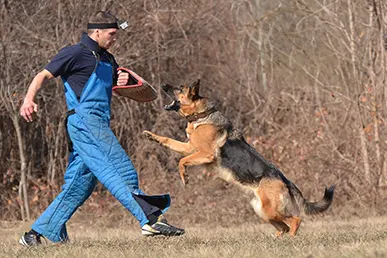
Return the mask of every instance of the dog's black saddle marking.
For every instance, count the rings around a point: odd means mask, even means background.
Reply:
[[[221,166],[228,169],[232,171],[234,176],[236,180],[242,183],[249,184],[257,184],[265,177],[276,178],[284,181],[285,184],[287,184],[289,180],[287,180],[280,170],[271,163],[265,159],[252,147],[243,139],[228,139],[224,145],[220,148],[221,162]]]

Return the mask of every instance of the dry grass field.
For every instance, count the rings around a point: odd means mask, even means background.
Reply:
[[[220,227],[211,227],[207,225],[185,225],[187,232],[184,236],[175,238],[153,237],[142,237],[139,233],[139,228],[132,225],[116,227],[105,227],[101,224],[92,226],[89,221],[86,225],[79,220],[69,223],[69,232],[71,236],[71,244],[57,245],[50,244],[37,248],[24,248],[17,243],[19,236],[28,228],[30,224],[11,222],[1,222],[0,237],[0,249],[1,257],[100,257],[239,257],[357,257],[387,257],[387,217],[376,217],[365,219],[337,220],[331,218],[319,219],[315,221],[309,220],[302,224],[298,235],[293,239],[287,236],[278,239],[274,238],[274,230],[271,226],[258,223],[254,225],[245,224],[233,225],[228,228]],[[82,217],[86,217],[85,213]]]

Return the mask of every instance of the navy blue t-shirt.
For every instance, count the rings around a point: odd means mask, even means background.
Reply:
[[[117,70],[118,66],[112,54],[104,49],[100,48],[98,44],[85,33],[81,37],[80,43],[70,46],[62,48],[58,53],[44,69],[49,71],[54,77],[61,76],[67,81],[78,98],[80,98],[83,89],[89,78],[93,72],[96,64],[96,58],[90,50],[95,51],[99,56],[101,61],[111,63],[114,69],[113,78],[114,84],[117,80]]]

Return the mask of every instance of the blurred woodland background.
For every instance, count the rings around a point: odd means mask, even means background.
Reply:
[[[354,216],[373,216],[387,213],[387,140],[386,123],[387,113],[386,60],[387,4],[384,0],[142,0],[113,1],[94,0],[0,0],[0,179],[0,220],[29,220],[37,217],[60,191],[68,155],[63,122],[66,109],[61,79],[54,79],[44,86],[37,99],[40,110],[34,122],[28,124],[19,115],[19,110],[27,88],[34,75],[41,70],[62,47],[78,42],[91,14],[99,10],[109,10],[118,17],[129,22],[129,28],[120,32],[118,41],[111,51],[120,65],[134,70],[158,89],[161,83],[184,84],[201,77],[201,94],[217,101],[218,107],[244,134],[247,140],[265,157],[277,165],[302,191],[309,200],[321,199],[325,185],[337,184],[334,203],[326,214],[344,218]],[[176,114],[163,111],[162,107],[170,100],[160,91],[160,97],[152,103],[139,103],[120,97],[113,97],[112,128],[137,168],[143,190],[151,194],[169,192],[173,197],[170,215],[198,223],[214,222],[226,224],[258,220],[249,204],[250,196],[237,187],[226,183],[217,178],[215,173],[200,167],[189,169],[190,183],[184,188],[180,182],[177,170],[178,155],[141,137],[141,131],[147,130],[184,140],[186,122]],[[112,196],[99,184],[95,191],[80,210],[118,219],[129,216]]]

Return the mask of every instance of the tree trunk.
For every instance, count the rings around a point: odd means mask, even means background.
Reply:
[[[357,82],[358,80],[356,64],[356,51],[354,21],[354,16],[353,11],[352,0],[347,0],[348,8],[349,30],[350,28],[349,40],[351,60],[352,70],[352,79],[356,85],[355,86],[358,90],[357,98],[359,97],[361,90],[361,86]],[[371,183],[370,167],[367,146],[366,136],[364,130],[365,125],[364,124],[360,105],[358,105],[359,117],[359,123],[360,121],[359,129],[359,133],[361,145],[361,150],[363,162],[365,179],[369,183]]]
[[[30,220],[30,211],[28,197],[28,189],[26,173],[27,173],[27,165],[26,158],[24,150],[23,139],[19,122],[19,118],[18,114],[13,114],[12,119],[16,134],[18,142],[20,160],[21,166],[20,170],[21,172],[20,177],[19,192],[19,196],[21,203],[21,211],[22,219],[25,220]]]

